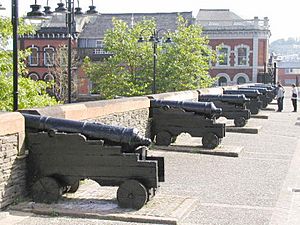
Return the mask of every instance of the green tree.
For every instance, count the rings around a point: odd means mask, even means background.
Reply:
[[[124,96],[130,96],[150,94],[152,89],[153,67],[153,47],[151,42],[143,43],[138,43],[138,39],[142,33],[145,39],[149,38],[156,25],[154,20],[143,20],[136,23],[134,27],[129,27],[126,22],[119,20],[113,19],[113,29],[106,32],[104,39],[105,50],[114,55],[100,62],[92,62],[86,59],[84,64],[85,72],[92,79],[94,91],[100,93],[103,98],[112,98],[119,95]],[[164,34],[172,38],[174,44],[158,44],[157,49],[157,69],[156,84],[158,93],[170,91],[178,91],[211,86],[215,81],[208,76],[209,62],[215,58],[215,53],[207,46],[208,40],[201,36],[202,31],[200,26],[196,25],[190,25],[189,27],[183,17],[179,16],[177,31]]]
[[[12,27],[11,23],[10,18],[0,17],[0,31],[1,29],[0,38],[0,111],[11,111],[13,107],[13,81],[11,72],[13,69],[12,51],[8,50],[9,46],[9,42],[12,38]],[[30,79],[20,76],[18,85],[19,91],[19,108],[41,107],[44,106],[57,104],[56,100],[47,94],[46,90],[51,87],[52,83],[46,83],[42,81],[36,82]],[[18,71],[20,75],[26,74],[26,66],[24,62],[26,58],[30,53],[27,51],[19,51]],[[18,34],[21,35],[25,34],[34,33],[34,27],[29,25],[25,24],[23,19],[20,19],[19,23]]]

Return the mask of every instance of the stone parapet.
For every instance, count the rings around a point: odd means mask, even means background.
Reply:
[[[0,112],[0,209],[5,207],[15,202],[16,202],[26,194],[26,182],[25,178],[26,170],[24,144],[24,139],[25,135],[24,128],[24,120],[23,116],[19,113],[14,113]]]

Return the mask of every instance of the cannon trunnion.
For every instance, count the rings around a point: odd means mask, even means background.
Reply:
[[[148,147],[144,144],[151,143],[151,141],[141,137],[137,132],[126,128],[113,126],[105,132],[105,138],[101,138],[99,133],[100,128],[98,128],[98,135],[85,135],[86,131],[79,132],[68,132],[55,129],[59,127],[52,123],[57,119],[48,117],[48,124],[51,129],[47,130],[42,122],[37,130],[33,125],[29,126],[33,122],[43,120],[47,120],[43,117],[24,114],[26,123],[26,144],[29,151],[28,162],[28,182],[32,195],[34,201],[48,203],[56,202],[64,192],[74,192],[78,189],[80,180],[88,178],[94,180],[103,186],[119,186],[117,193],[117,199],[120,207],[139,209],[143,207],[155,193],[160,183],[164,181],[164,157],[147,156]],[[59,122],[73,123],[78,124],[82,122],[60,119]],[[112,131],[116,133],[111,141],[108,133]],[[93,123],[92,127],[97,126],[102,126],[101,124]],[[118,141],[118,135],[129,135],[125,138],[120,136]],[[92,133],[92,130],[87,129]]]
[[[246,98],[245,95],[235,95],[225,94],[223,95],[199,95],[198,101],[201,102],[212,102],[216,105],[215,106],[222,109],[222,112],[220,116],[226,117],[228,119],[233,119],[234,121],[235,126],[240,127],[241,127],[245,126],[247,122],[250,117],[250,110],[246,109],[246,103],[250,102],[250,99]]]
[[[151,135],[152,140],[155,140],[156,144],[167,146],[174,142],[179,134],[184,133],[188,133],[194,137],[202,137],[202,141],[203,147],[212,149],[218,146],[225,135],[225,124],[221,123],[216,123],[215,117],[220,115],[222,111],[221,109],[216,107],[213,103],[209,102],[201,103],[203,102],[189,102],[165,100],[151,100],[150,116],[152,120]]]

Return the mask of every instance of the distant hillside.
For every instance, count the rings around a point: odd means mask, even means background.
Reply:
[[[287,39],[279,39],[275,41],[273,41],[270,45],[270,53],[274,52],[277,55],[287,56],[288,55],[296,55],[300,56],[300,38],[289,38]]]

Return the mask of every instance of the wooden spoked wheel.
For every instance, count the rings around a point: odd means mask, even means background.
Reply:
[[[147,201],[148,197],[148,193],[147,190],[143,184],[136,180],[127,180],[120,185],[117,191],[117,198],[119,206],[123,208],[128,208],[137,209],[137,210],[143,207]]]
[[[49,177],[43,177],[35,182],[32,187],[32,194],[33,200],[34,202],[43,203],[50,203],[57,202],[60,197],[61,197],[63,189],[55,178]]]
[[[218,136],[212,133],[208,133],[204,135],[202,139],[202,144],[204,148],[213,149],[218,146],[220,142],[219,141],[219,140]]]
[[[161,131],[163,132],[159,132],[156,136],[156,145],[167,146],[169,146],[171,144],[171,140],[172,138],[171,134],[166,131]]]
[[[244,117],[239,117],[235,119],[234,118],[234,123],[236,127],[244,127],[246,125],[247,121]]]

